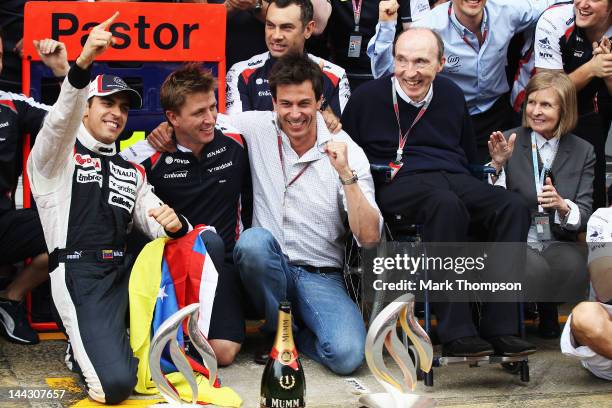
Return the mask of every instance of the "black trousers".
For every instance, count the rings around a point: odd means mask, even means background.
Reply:
[[[493,106],[488,110],[482,113],[471,116],[476,137],[477,155],[477,164],[482,164],[487,163],[490,159],[487,143],[492,132],[497,131],[504,131],[513,128],[514,122],[515,114],[511,107],[508,94],[501,95]]]
[[[452,174],[444,172],[428,172],[408,175],[399,175],[389,184],[378,185],[376,191],[377,202],[383,214],[403,214],[409,223],[423,224],[423,238],[425,242],[467,242],[469,228],[476,226],[484,234],[481,239],[496,242],[526,242],[530,221],[530,213],[522,197],[515,193],[489,185],[467,174]],[[438,334],[441,342],[445,343],[461,337],[478,335],[468,303],[435,303],[434,308],[438,318]],[[487,337],[516,334],[518,330],[518,306],[513,303],[489,303],[484,305],[480,321],[480,335]]]

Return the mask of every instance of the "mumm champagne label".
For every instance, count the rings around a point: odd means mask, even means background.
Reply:
[[[283,400],[276,398],[266,398],[262,396],[260,403],[262,407],[279,408],[301,408],[305,406],[302,398],[297,398],[289,400]]]

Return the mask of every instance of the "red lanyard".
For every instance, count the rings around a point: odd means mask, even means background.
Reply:
[[[359,0],[359,4],[358,2],[357,4],[355,0],[352,0],[352,4],[354,16],[355,30],[355,32],[359,32],[359,26],[361,13],[362,5],[363,0]]]
[[[286,183],[287,178],[285,170],[284,161],[282,151],[282,139],[281,135],[280,130],[274,121],[273,122],[277,135],[278,151],[282,170],[285,183]],[[305,167],[304,166],[297,175],[287,184],[286,184],[285,188],[287,188],[297,181],[303,174],[311,164],[313,162],[308,162]]]
[[[478,54],[479,52],[469,41],[465,35],[460,28],[454,22],[451,17],[452,6],[452,2],[449,2],[448,15],[450,23],[461,37],[464,42]],[[488,24],[485,24],[485,28],[484,26],[482,45],[485,42],[488,34]],[[483,15],[483,20],[484,18],[484,13]]]
[[[410,133],[414,127],[424,115],[431,101],[431,98],[427,97],[423,106],[422,106],[412,124],[406,132],[402,136],[402,132],[399,113],[399,107],[397,99],[397,93],[395,84],[394,77],[391,78],[392,84],[392,90],[393,106],[396,118],[398,124],[399,134],[399,144],[398,149],[396,152],[396,158],[395,162],[397,163],[401,162],[403,154],[403,150],[408,137]]]

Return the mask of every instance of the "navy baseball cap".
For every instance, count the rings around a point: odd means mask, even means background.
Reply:
[[[94,96],[106,96],[125,91],[129,98],[130,108],[141,108],[142,104],[142,100],[140,94],[135,90],[129,87],[121,77],[105,74],[96,76],[89,86],[88,100]]]

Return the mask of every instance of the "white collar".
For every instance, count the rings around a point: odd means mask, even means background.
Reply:
[[[433,94],[433,81],[430,85],[428,92],[423,100],[419,102],[414,101],[405,93],[401,87],[399,82],[395,76],[392,79],[394,82],[397,94],[401,97],[400,98],[409,104],[417,108],[421,108],[427,101],[431,101]]]
[[[185,153],[192,153],[192,150],[187,147],[186,147],[182,145],[177,142],[176,144],[177,150],[178,150]]]
[[[81,123],[77,137],[77,138],[83,146],[92,151],[99,154],[108,156],[112,156],[116,154],[116,147],[115,143],[107,144],[100,142],[93,137],[85,127],[83,123]]]
[[[536,142],[538,150],[539,148],[540,150],[547,141],[551,147],[554,151],[557,147],[560,139],[560,136],[556,136],[550,139],[547,139],[537,132],[532,130],[532,134],[534,134],[536,138]]]

